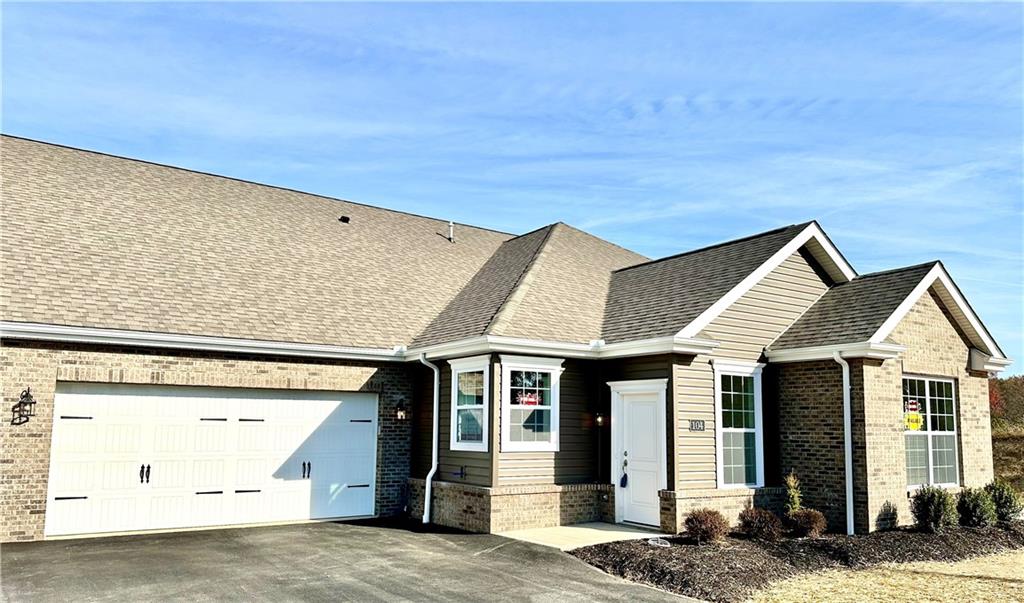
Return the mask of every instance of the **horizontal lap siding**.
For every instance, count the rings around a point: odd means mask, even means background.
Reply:
[[[454,451],[450,450],[451,410],[451,369],[446,361],[437,361],[441,374],[440,389],[439,460],[438,473],[434,476],[436,480],[484,486],[491,486],[492,461],[490,452],[476,452]],[[423,370],[417,382],[417,398],[413,412],[414,430],[414,440],[412,464],[412,477],[424,478],[429,470],[432,459],[433,370]],[[459,476],[465,467],[465,477]]]
[[[700,333],[700,337],[719,341],[720,345],[711,356],[703,355],[677,361],[673,370],[673,392],[678,413],[677,432],[677,454],[679,470],[679,489],[705,489],[718,487],[716,478],[714,374],[710,359],[717,358],[756,362],[762,361],[763,349],[777,337],[826,291],[828,286],[819,275],[806,254],[797,251],[727,309]],[[764,382],[765,443],[769,447],[776,419],[772,415],[776,406],[768,397],[773,388]],[[705,432],[689,432],[690,420],[705,420]]]
[[[596,391],[593,380],[589,378],[589,364],[585,361],[566,359],[560,382],[560,444],[558,452],[500,452],[498,462],[498,485],[533,484],[564,484],[592,482],[596,477],[596,434],[592,419],[597,408]],[[500,412],[500,399],[495,407]]]

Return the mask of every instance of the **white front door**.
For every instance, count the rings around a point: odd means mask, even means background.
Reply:
[[[47,536],[256,523],[373,515],[374,509],[376,458],[377,399],[375,394],[221,388],[95,384],[60,384],[55,398],[50,475],[45,527]]]
[[[667,488],[665,420],[666,402],[665,393],[666,381],[661,379],[611,383],[613,398],[612,419],[613,427],[612,476],[616,486],[616,520],[655,526],[660,526],[660,506],[659,491]]]

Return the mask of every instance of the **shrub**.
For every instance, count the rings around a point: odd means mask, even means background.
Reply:
[[[792,470],[785,478],[786,497],[785,510],[787,516],[801,509],[801,499],[800,482],[794,472]]]
[[[960,525],[970,527],[985,527],[993,524],[997,521],[996,507],[992,498],[987,491],[981,488],[966,488],[960,492],[957,502],[957,509]]]
[[[1010,484],[1002,480],[998,480],[986,486],[985,490],[990,496],[995,506],[996,514],[999,521],[1010,521],[1016,519],[1024,508],[1024,502],[1021,497]]]
[[[934,486],[921,486],[914,495],[911,502],[911,512],[914,518],[916,526],[922,531],[934,533],[957,523],[957,511],[955,499],[949,492],[942,488]]]
[[[795,535],[801,537],[817,538],[824,532],[827,527],[827,523],[823,514],[815,509],[803,508],[789,514],[789,520]]]
[[[698,543],[719,541],[725,537],[729,530],[729,524],[721,513],[716,510],[704,508],[693,511],[687,516],[684,523],[688,534],[695,539]]]
[[[780,519],[772,512],[766,509],[754,508],[748,508],[740,513],[739,517],[740,529],[750,537],[773,542],[778,540],[782,534],[782,524]]]

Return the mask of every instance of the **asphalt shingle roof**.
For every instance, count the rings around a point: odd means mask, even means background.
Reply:
[[[447,241],[447,222],[289,190],[6,136],[0,138],[0,175],[2,179],[0,313],[1,320],[278,341],[388,348],[408,343],[431,323],[512,235],[468,226],[456,225],[455,244]],[[338,220],[343,214],[351,218],[347,225]]]
[[[810,223],[790,226],[616,271],[612,276],[609,296],[603,322],[603,337],[609,343],[674,335],[708,308],[806,228]]]
[[[931,262],[923,264],[859,276],[848,282],[836,285],[829,290],[769,346],[769,350],[777,350],[862,342],[867,341],[881,326],[937,263]]]

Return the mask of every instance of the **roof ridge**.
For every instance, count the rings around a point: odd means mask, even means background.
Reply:
[[[562,221],[559,221],[554,224],[563,226],[576,232],[581,233],[591,238],[629,253],[643,258],[647,257],[642,254],[606,239],[584,230]],[[647,261],[651,261],[649,257]]]
[[[517,278],[514,284],[498,306],[488,322],[484,330],[484,334],[489,334],[499,324],[502,319],[504,314],[510,311],[512,301],[521,288],[525,291],[525,280],[546,248],[558,223],[557,222],[535,230],[528,234],[539,232],[544,229],[548,230],[545,234],[543,240],[538,244],[537,248]]]
[[[449,220],[401,210],[378,206],[367,203],[296,189],[284,186],[266,183],[169,164],[73,146],[4,133],[0,132],[0,139],[7,138],[94,155],[111,158],[210,177],[315,197],[332,201],[336,201],[382,211],[442,222],[451,222]],[[515,237],[512,233],[470,224],[451,221],[456,225]]]
[[[730,240],[687,251],[622,268],[612,272],[624,272],[639,267],[675,259],[686,256],[722,247],[733,244],[744,242],[796,228],[802,230],[817,222],[813,220],[803,223],[789,225],[735,239]]]
[[[851,282],[867,278],[889,274],[898,272],[907,271],[928,266],[933,266],[941,264],[941,260],[933,260],[908,266],[895,268],[859,275],[850,281]]]

